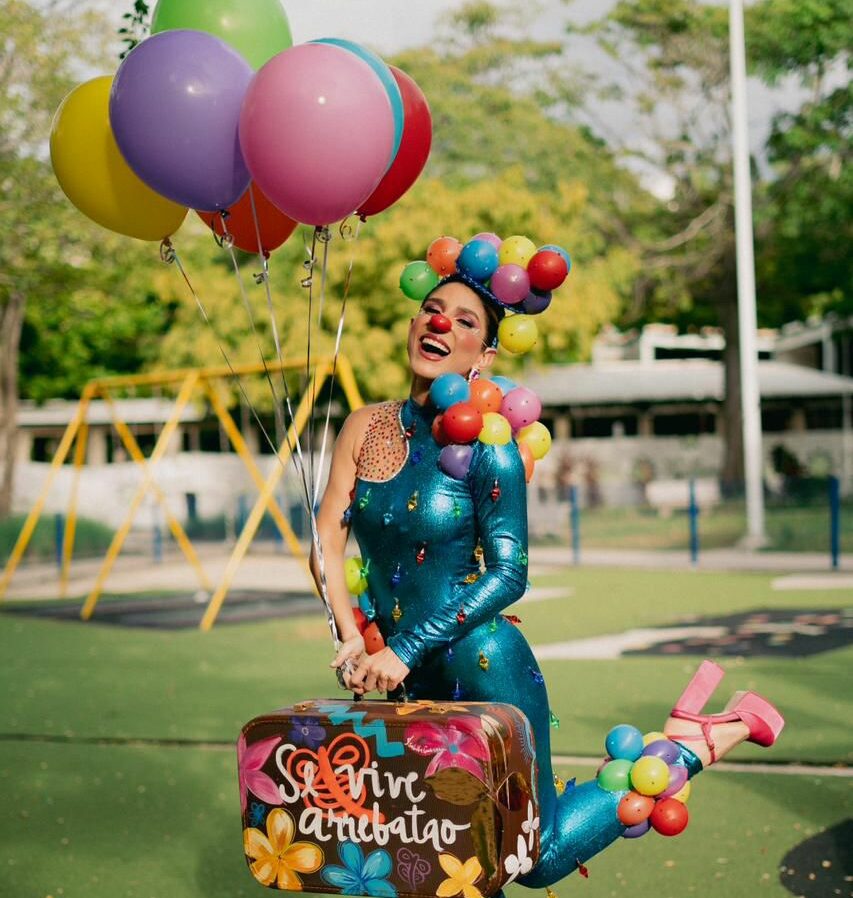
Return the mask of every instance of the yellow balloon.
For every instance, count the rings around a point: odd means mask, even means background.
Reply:
[[[686,804],[691,792],[691,782],[688,780],[680,790],[671,797],[681,802]]]
[[[535,460],[539,460],[545,456],[550,449],[552,440],[550,433],[545,425],[538,421],[526,426],[519,431],[517,437],[517,442],[527,444]]]
[[[631,769],[630,774],[631,787],[637,792],[644,795],[651,796],[657,795],[666,789],[669,783],[669,772],[668,765],[660,758],[653,756],[643,756],[636,761]]]
[[[111,129],[108,110],[112,76],[100,76],[80,85],[64,98],[54,117],[50,138],[50,153],[54,171],[61,188],[72,203],[85,215],[103,227],[142,240],[161,240],[174,232],[183,222],[187,209],[161,196],[145,184],[129,167],[120,153]]]
[[[480,432],[477,438],[483,443],[489,445],[504,445],[508,443],[512,436],[512,430],[509,421],[502,415],[496,412],[488,412],[483,415],[483,424]]]
[[[515,264],[525,268],[530,260],[537,251],[536,245],[527,237],[518,235],[514,235],[504,240],[501,245],[499,251],[499,264]]]
[[[663,740],[668,738],[664,733],[660,732],[649,732],[643,736],[643,743],[644,747],[655,741]]]
[[[345,579],[347,588],[350,593],[357,596],[362,594],[368,587],[367,579],[363,576],[363,567],[361,557],[351,557],[346,560],[344,565]]]
[[[531,316],[523,314],[512,314],[503,319],[499,325],[498,334],[500,345],[510,352],[518,354],[526,352],[534,346],[538,338],[538,326]]]

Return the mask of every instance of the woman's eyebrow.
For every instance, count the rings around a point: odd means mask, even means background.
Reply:
[[[474,310],[470,309],[466,307],[459,307],[459,311],[465,313],[469,314],[476,318],[479,322],[480,318],[478,313]]]

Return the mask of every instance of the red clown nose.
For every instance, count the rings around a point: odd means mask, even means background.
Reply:
[[[448,317],[442,314],[433,314],[429,320],[429,326],[431,330],[440,333],[447,333],[451,331],[452,327],[452,322]]]

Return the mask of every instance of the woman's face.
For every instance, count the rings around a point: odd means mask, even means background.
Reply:
[[[495,352],[484,344],[487,331],[487,319],[482,301],[475,292],[462,283],[452,282],[438,288],[424,301],[419,312],[411,321],[407,347],[410,366],[414,375],[431,381],[446,372],[467,375],[473,367],[484,368],[490,365]]]

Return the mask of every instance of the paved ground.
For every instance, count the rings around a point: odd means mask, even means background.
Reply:
[[[753,571],[780,574],[774,588],[803,589],[853,588],[853,557],[842,558],[840,570],[832,571],[827,554],[758,552],[734,549],[722,549],[703,552],[695,569],[703,571]],[[149,556],[127,555],[119,557],[105,584],[110,593],[150,591],[188,591],[203,590],[196,573],[180,552],[170,551],[159,564]],[[303,593],[312,589],[303,563],[292,557],[259,545],[242,563],[234,580],[234,589]],[[586,567],[616,567],[640,569],[686,570],[694,568],[687,552],[590,549],[582,551],[581,564]],[[7,599],[43,599],[60,597],[57,569],[53,564],[24,564],[17,569],[6,594]],[[102,563],[102,558],[73,562],[67,596],[87,595],[94,584]],[[573,564],[570,547],[530,547],[531,573]],[[228,550],[220,544],[200,544],[197,550],[211,583],[219,584],[228,562]]]

